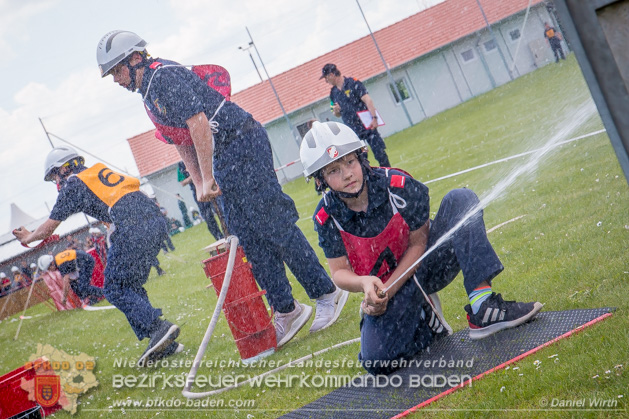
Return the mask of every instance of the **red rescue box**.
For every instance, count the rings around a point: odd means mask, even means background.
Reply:
[[[47,362],[47,359],[42,358],[12,371],[0,377],[0,419],[6,419],[31,409],[33,409],[39,405],[28,398],[29,393],[21,387],[22,379],[29,380],[34,380],[37,375],[35,368],[42,363]],[[48,407],[42,407],[43,412],[46,416],[59,410],[63,407],[58,403]]]

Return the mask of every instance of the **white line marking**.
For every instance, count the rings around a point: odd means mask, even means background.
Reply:
[[[533,150],[518,154],[508,157],[490,162],[441,177],[439,178],[429,180],[421,183],[427,184],[438,181],[442,180],[482,168],[495,164],[507,161],[527,155],[535,153],[547,148],[541,148]],[[581,139],[600,134],[606,131],[605,128],[597,131],[570,139],[555,144],[552,148],[575,141]]]
[[[87,305],[82,308],[86,311],[98,311],[102,310],[115,309],[116,307],[112,305],[106,306],[92,307],[94,306],[92,306]]]
[[[495,226],[487,230],[487,235],[488,234],[509,223],[513,222],[526,216],[526,214],[522,215],[521,215],[509,220]]]

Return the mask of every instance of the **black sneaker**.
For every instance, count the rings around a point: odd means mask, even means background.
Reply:
[[[164,351],[179,335],[179,327],[164,319],[155,331],[151,333],[151,335],[148,347],[140,358],[137,363],[138,367],[143,367],[151,354],[155,354],[154,357],[159,355],[157,353]]]
[[[182,352],[184,348],[184,345],[175,341],[171,341],[170,345],[166,346],[164,350],[158,352],[154,351],[147,357],[146,361],[146,365],[150,367],[154,363],[160,360],[175,354]]]
[[[478,312],[474,315],[469,304],[464,307],[468,314],[467,316],[470,329],[469,336],[471,340],[477,340],[485,338],[501,330],[517,326],[530,320],[542,309],[543,305],[539,302],[531,303],[524,303],[512,301],[504,301],[500,294],[492,293],[492,295],[483,302]]]

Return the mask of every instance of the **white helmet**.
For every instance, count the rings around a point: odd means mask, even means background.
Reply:
[[[44,271],[48,270],[54,259],[52,255],[42,255],[38,260],[37,265],[40,270],[40,271]]]
[[[109,32],[102,37],[97,47],[97,60],[102,77],[107,76],[112,69],[119,63],[136,51],[144,51],[147,42],[133,32],[127,31],[117,30]]]
[[[352,129],[342,123],[334,122],[322,122],[315,121],[310,129],[305,135],[300,148],[300,156],[301,162],[304,168],[304,176],[309,177],[327,165],[352,152],[365,147],[365,142],[359,139]]]
[[[45,175],[44,180],[48,181],[52,180],[51,176],[53,169],[59,168],[68,162],[76,158],[79,159],[78,163],[82,165],[84,162],[84,158],[78,154],[76,150],[70,147],[66,146],[60,146],[52,149],[47,156],[45,162]]]
[[[14,273],[19,271],[18,267],[16,266],[12,266],[11,271],[12,272]]]
[[[2,279],[6,278],[6,274],[4,272],[0,272],[0,279]]]
[[[30,266],[31,269],[34,269],[38,266],[34,263],[31,263]]]

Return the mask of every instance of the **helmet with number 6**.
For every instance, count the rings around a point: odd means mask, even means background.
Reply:
[[[84,158],[78,154],[76,150],[70,147],[65,146],[57,147],[50,151],[45,160],[45,174],[44,181],[51,181],[54,173],[63,166],[67,165],[68,167],[75,168],[82,167],[84,164]]]
[[[361,149],[366,146],[365,142],[359,139],[352,129],[342,123],[334,122],[322,122],[314,121],[311,130],[306,133],[300,147],[300,156],[301,162],[304,168],[304,176],[307,178],[316,174],[320,169],[354,151]]]

